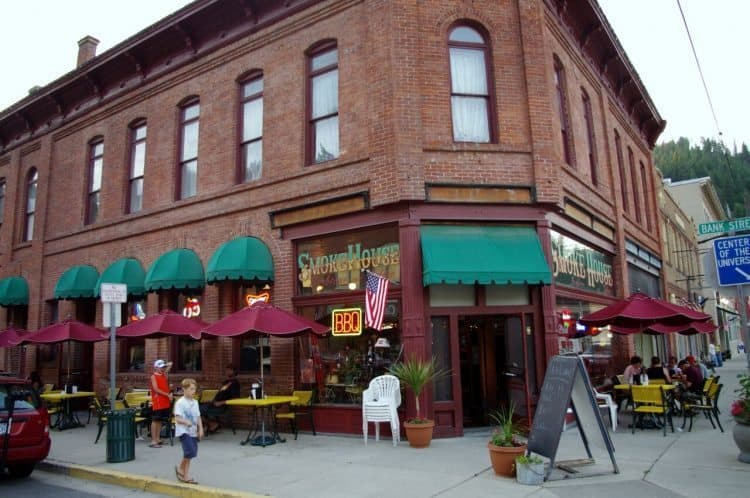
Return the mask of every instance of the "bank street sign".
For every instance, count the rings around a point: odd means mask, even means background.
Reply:
[[[698,235],[707,235],[712,234],[745,231],[750,230],[750,217],[731,220],[715,221],[698,224]]]
[[[719,285],[724,286],[750,284],[750,235],[721,238],[713,241],[715,258]]]

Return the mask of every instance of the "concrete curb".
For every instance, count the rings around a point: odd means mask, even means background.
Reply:
[[[268,498],[268,495],[262,495],[199,485],[193,485],[147,476],[103,469],[48,459],[36,465],[38,470],[65,475],[75,478],[90,480],[112,485],[140,490],[146,492],[186,498],[201,497],[230,498]]]

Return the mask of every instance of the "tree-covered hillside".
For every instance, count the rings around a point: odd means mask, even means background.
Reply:
[[[699,145],[691,145],[688,139],[682,138],[676,141],[666,142],[655,147],[653,155],[655,164],[663,174],[664,178],[670,178],[674,181],[710,176],[725,208],[729,208],[730,216],[734,218],[750,215],[750,151],[745,143],[739,148],[735,145],[731,151],[723,144],[711,139],[703,139]]]

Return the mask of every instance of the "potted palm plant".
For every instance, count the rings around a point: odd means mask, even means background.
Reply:
[[[525,454],[527,447],[526,443],[520,440],[522,433],[520,425],[515,422],[513,418],[514,414],[514,404],[511,402],[507,407],[501,408],[489,414],[490,418],[496,426],[488,445],[490,457],[493,469],[496,474],[511,477],[514,475],[514,464],[516,458]]]
[[[427,383],[447,375],[450,371],[439,368],[435,359],[425,360],[412,355],[407,359],[397,363],[390,367],[389,372],[396,377],[411,390],[414,395],[416,410],[416,416],[404,422],[404,427],[410,446],[420,448],[429,446],[433,435],[434,421],[421,417],[419,397]]]

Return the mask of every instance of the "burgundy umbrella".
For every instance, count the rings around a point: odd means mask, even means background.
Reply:
[[[208,324],[200,320],[192,318],[188,318],[171,310],[167,309],[141,320],[134,321],[117,329],[116,333],[117,337],[163,337],[168,335],[179,336],[189,336],[196,340],[200,339],[201,332]]]
[[[612,332],[620,334],[632,334],[640,332],[652,335],[660,335],[672,333],[678,333],[682,335],[693,335],[701,333],[710,333],[716,330],[717,326],[713,321],[708,321],[704,322],[691,322],[686,324],[678,325],[652,324],[645,328],[639,327],[630,328],[617,326],[610,326]]]
[[[331,330],[330,328],[306,318],[284,310],[265,302],[260,301],[253,304],[229,315],[202,330],[203,334],[224,337],[231,337],[250,333],[271,335],[281,337],[293,337],[308,333],[323,335]],[[263,379],[263,348],[260,347],[261,383]]]
[[[107,333],[93,326],[71,319],[67,319],[61,322],[55,323],[28,334],[22,338],[21,343],[40,343],[44,344],[55,343],[61,343],[66,341],[87,342],[96,342],[108,339]],[[70,351],[68,351],[67,371],[68,379],[70,379]]]
[[[633,331],[628,333],[637,333],[653,325],[666,326],[685,326],[695,322],[706,322],[712,319],[710,315],[685,307],[677,305],[639,293],[634,293],[629,297],[579,319],[579,322],[587,326],[600,327],[608,325],[621,330],[627,329]]]
[[[22,342],[24,336],[28,334],[28,331],[11,326],[1,331],[0,332],[0,347],[4,348],[7,347],[12,347],[17,345]]]

